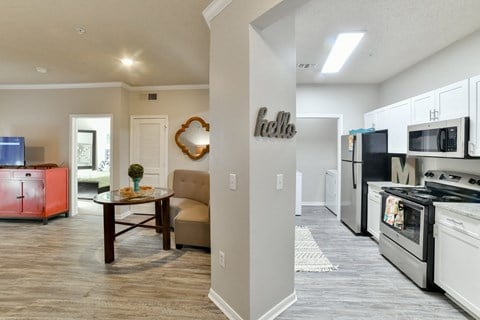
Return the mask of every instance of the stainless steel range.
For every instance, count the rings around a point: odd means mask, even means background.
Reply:
[[[433,227],[435,220],[435,211],[434,202],[471,202],[480,203],[480,177],[464,173],[440,171],[426,171],[425,176],[425,185],[420,187],[386,187],[382,193],[382,220],[380,224],[380,233],[379,243],[380,253],[395,265],[421,288],[432,290],[436,288],[433,282],[434,262],[434,250]]]

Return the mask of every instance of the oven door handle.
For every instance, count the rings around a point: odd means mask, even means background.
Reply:
[[[440,128],[437,137],[437,147],[440,152],[446,152],[447,133],[447,129],[443,128]]]
[[[405,205],[419,211],[424,212],[425,207],[421,205],[411,201],[405,199],[400,196],[394,195],[384,191],[380,193],[382,195],[383,201],[386,201],[386,198],[389,196],[393,196],[399,198],[401,203],[405,206]]]

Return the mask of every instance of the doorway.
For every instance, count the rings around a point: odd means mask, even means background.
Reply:
[[[112,132],[111,134],[112,115],[70,115],[70,174],[71,178],[70,191],[70,211],[72,215],[78,214],[80,212],[95,212],[99,210],[99,206],[95,205],[92,199],[96,194],[110,190],[112,178],[111,174],[112,170]]]
[[[298,114],[296,123],[297,132],[297,169],[302,175],[302,197],[301,204],[304,206],[321,206],[325,205],[326,199],[326,176],[327,170],[336,170],[337,180],[334,192],[336,196],[336,208],[340,208],[340,185],[339,181],[341,181],[340,164],[341,136],[343,128],[343,115],[339,114],[310,114],[306,115]],[[340,210],[334,210],[337,215],[337,219],[340,220]]]

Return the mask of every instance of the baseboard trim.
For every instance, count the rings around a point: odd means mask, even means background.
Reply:
[[[212,288],[210,288],[208,296],[211,301],[231,320],[243,320],[243,319],[234,309],[230,307],[228,303],[224,301],[222,297],[215,292]]]
[[[304,206],[324,206],[325,204],[325,202],[302,202],[301,205]]]
[[[272,320],[274,319],[297,301],[296,291],[294,289],[293,293],[288,296],[275,306],[258,319],[259,320]]]
[[[258,318],[258,320],[273,320],[297,301],[296,291],[294,290],[292,294],[291,294],[285,298],[275,306],[265,313],[265,314]],[[211,287],[208,296],[211,301],[226,315],[228,319],[233,320],[244,320],[241,316],[223,300],[221,296],[216,293]]]

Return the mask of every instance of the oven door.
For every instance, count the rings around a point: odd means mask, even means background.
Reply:
[[[384,221],[386,205],[386,199],[388,198],[389,194],[382,192],[382,214],[380,226],[380,232],[387,236],[393,241],[415,256],[422,261],[426,261],[426,247],[423,242],[426,241],[426,235],[428,218],[427,214],[428,208],[408,200],[400,198],[399,206],[403,206],[404,222],[402,228],[398,228],[391,225]]]

